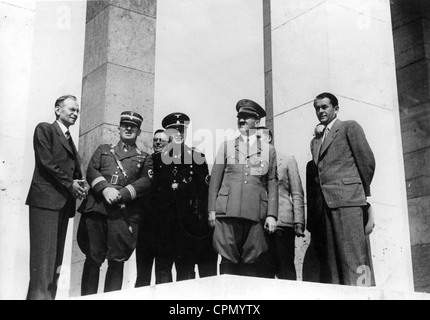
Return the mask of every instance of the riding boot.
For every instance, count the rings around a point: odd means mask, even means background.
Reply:
[[[96,262],[88,258],[87,258],[85,262],[84,267],[82,278],[81,291],[81,295],[84,296],[90,295],[97,294],[99,283],[100,268],[100,264],[96,263]]]
[[[117,291],[122,289],[123,278],[124,262],[122,262],[110,261],[112,260],[108,261],[108,268],[105,281],[105,285],[104,292],[108,292]]]

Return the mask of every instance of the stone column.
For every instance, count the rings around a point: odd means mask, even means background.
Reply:
[[[392,15],[399,96],[400,113],[405,163],[408,202],[415,290],[419,291],[430,292],[430,218],[429,214],[430,206],[430,73],[430,18],[430,2],[425,0],[399,0],[392,3]]]
[[[104,143],[116,143],[119,138],[118,131],[119,119],[121,112],[129,110],[138,112],[143,116],[142,133],[138,140],[138,147],[145,151],[150,152],[153,127],[155,60],[156,0],[144,0],[140,1],[126,0],[87,1],[87,19],[82,101],[82,108],[79,149],[83,158],[83,164],[85,168],[98,145]],[[76,221],[73,254],[71,296],[80,295],[80,286],[84,257],[77,245],[76,236],[78,221]],[[125,287],[134,287],[135,273],[128,272],[129,278],[125,275]],[[132,260],[125,268],[136,268]],[[103,288],[104,275],[102,271],[100,288]]]
[[[327,91],[337,95],[340,101],[340,120],[355,120],[363,126],[377,161],[376,172],[372,186],[372,197],[368,199],[376,213],[376,228],[371,238],[374,267],[378,286],[386,289],[401,290],[413,290],[411,255],[401,135],[400,128],[390,8],[390,0],[365,0],[361,1],[325,0],[271,0],[271,21],[274,123],[277,150],[294,155],[298,161],[302,178],[305,183],[305,164],[312,159],[309,144],[318,121],[313,108],[313,99],[317,94]]]

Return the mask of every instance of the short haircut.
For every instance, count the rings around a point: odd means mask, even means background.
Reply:
[[[159,129],[154,132],[154,136],[159,133],[165,133],[165,130],[163,129]]]
[[[57,99],[55,103],[55,107],[62,107],[63,102],[68,99],[73,99],[71,100],[77,101],[77,98],[75,96],[71,95],[67,95],[63,96]]]
[[[328,98],[330,101],[333,107],[337,107],[338,105],[338,100],[336,96],[330,93],[327,92],[319,94],[316,98],[316,100],[320,100],[326,98]]]
[[[268,128],[264,126],[259,126],[261,127],[257,127],[256,130],[262,130],[268,132],[269,135],[272,140],[273,140],[273,136],[272,131]]]
[[[55,108],[60,107],[62,107],[65,100],[70,99],[77,101],[77,98],[75,96],[71,95],[66,95],[57,99],[55,103]],[[57,121],[59,117],[60,116],[56,114],[56,111],[55,114]]]

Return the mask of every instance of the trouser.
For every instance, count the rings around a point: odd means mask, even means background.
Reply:
[[[195,279],[195,263],[181,257],[176,257],[172,255],[168,256],[166,255],[162,255],[158,257],[158,263],[156,268],[156,272],[157,284],[169,283],[173,281],[172,272],[173,263],[175,265],[177,276],[176,280],[181,281]]]
[[[136,246],[138,229],[138,225],[136,220],[131,218],[130,221],[133,232],[130,232],[127,222],[120,218],[113,219],[101,214],[95,213],[86,213],[81,216],[78,232],[78,244],[82,251],[86,256],[86,260],[83,274],[81,291],[82,295],[94,294],[97,293],[98,285],[99,271],[101,266],[106,259],[108,260],[108,270],[106,275],[104,292],[116,291],[122,289],[124,263],[130,258]]]
[[[223,257],[220,268],[221,274],[230,274],[250,276],[260,276],[258,265],[259,265],[261,256],[268,250],[268,246],[266,237],[262,223],[244,219],[232,218],[217,218],[214,234],[213,244],[216,251]]]
[[[29,214],[30,232],[30,282],[27,296],[27,300],[54,300],[57,292],[57,284],[61,269],[63,258],[65,242],[69,218],[69,209],[70,203],[67,203],[63,210],[58,211],[54,211],[30,206]]]
[[[261,264],[261,273],[263,277],[274,278],[275,276],[279,279],[288,280],[297,280],[296,270],[294,262],[295,258],[295,235],[294,228],[290,227],[283,227],[277,229],[275,233],[268,236],[269,244],[269,248],[267,252],[264,256],[263,262]]]
[[[148,246],[143,245],[138,242],[136,249],[136,261],[137,271],[136,288],[144,286],[148,286],[151,284],[152,270],[154,262],[156,263],[156,253],[154,249]]]
[[[186,258],[178,256],[161,256],[157,258],[156,269],[156,283],[159,284],[173,282],[172,271],[173,264],[175,264],[176,271],[177,275],[177,281],[191,280],[196,278],[195,265],[197,264],[200,279],[201,278],[208,277],[217,275],[217,267],[218,255],[215,253],[210,256],[197,262],[197,263]]]
[[[353,286],[371,286],[375,285],[369,244],[364,232],[363,215],[363,207],[354,207],[331,209],[325,204],[324,209],[324,218],[320,227],[315,230],[312,234],[312,239],[320,264],[320,278],[323,283],[339,284]]]

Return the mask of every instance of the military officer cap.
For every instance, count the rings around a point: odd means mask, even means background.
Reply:
[[[135,112],[131,111],[126,111],[121,113],[121,118],[120,123],[130,123],[136,125],[139,129],[143,121],[143,117],[139,114]]]
[[[167,115],[163,120],[162,123],[163,128],[167,129],[172,128],[183,127],[187,127],[190,122],[190,118],[185,114],[183,113],[178,112]]]
[[[267,115],[265,111],[260,105],[253,101],[248,99],[243,99],[238,102],[236,106],[236,109],[238,113],[238,117],[245,115],[250,115],[255,117],[259,119],[263,118]]]

